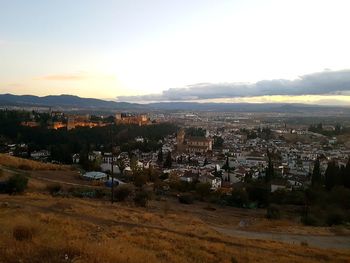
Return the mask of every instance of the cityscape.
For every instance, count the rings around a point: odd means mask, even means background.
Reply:
[[[193,0],[187,1],[116,1],[112,0],[90,1],[0,1],[0,263],[35,262],[156,263],[215,262],[219,263],[274,262],[350,262],[350,62],[348,24],[350,3],[344,0],[222,1]]]

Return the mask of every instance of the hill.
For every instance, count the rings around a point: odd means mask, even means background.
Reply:
[[[350,256],[349,251],[344,251],[318,249],[298,244],[291,245],[274,241],[248,239],[236,237],[231,237],[218,233],[196,216],[169,208],[158,209],[156,204],[152,204],[147,208],[140,208],[120,203],[112,205],[107,202],[74,198],[52,197],[46,194],[28,193],[22,196],[14,196],[0,195],[0,233],[0,244],[6,244],[6,247],[0,245],[0,262],[143,262],[317,262],[348,262]]]
[[[93,109],[121,109],[119,110],[128,109],[140,109],[145,108],[140,104],[134,104],[125,102],[121,102],[107,101],[98,99],[90,98],[82,98],[77,96],[67,95],[62,95],[54,96],[54,95],[42,97],[35,96],[29,95],[22,95],[2,94],[0,97],[0,105],[26,106],[35,106],[58,107],[71,107]]]
[[[0,106],[38,107],[53,107],[60,108],[65,111],[75,109],[81,109],[97,111],[102,110],[140,111],[205,111],[228,112],[232,111],[237,112],[270,112],[304,114],[302,113],[320,114],[328,116],[331,115],[350,115],[350,107],[325,106],[300,104],[272,103],[209,103],[187,102],[162,102],[143,104],[109,101],[91,98],[82,98],[77,96],[67,95],[49,96],[41,97],[29,95],[24,95],[0,94]]]

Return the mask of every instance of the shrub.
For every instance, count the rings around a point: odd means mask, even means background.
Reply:
[[[237,189],[239,190],[233,190],[231,194],[231,196],[228,201],[229,201],[229,204],[234,206],[241,207],[246,206],[248,202],[248,195],[246,191]]]
[[[187,195],[180,195],[179,198],[179,202],[183,204],[192,204],[193,202],[193,197],[191,195],[185,194]]]
[[[199,195],[200,199],[202,199],[203,201],[204,197],[205,197],[209,196],[211,188],[211,185],[208,183],[197,183],[195,189],[196,189],[196,193]]]
[[[18,193],[22,193],[27,188],[28,180],[24,175],[16,174],[8,179],[7,184],[7,191],[9,194]]]
[[[326,222],[328,226],[337,225],[338,225],[342,224],[345,220],[345,216],[343,212],[339,209],[335,209],[328,212],[330,213],[327,215]]]
[[[15,226],[13,230],[13,237],[18,241],[20,241],[31,240],[33,236],[33,232],[34,232],[33,228],[27,227],[28,226],[24,226],[18,225],[20,226]]]
[[[61,191],[62,187],[60,184],[56,183],[57,184],[53,184],[47,185],[47,189],[51,195],[54,195]]]
[[[301,241],[300,244],[301,246],[308,247],[308,242],[306,241]]]
[[[97,198],[103,198],[107,196],[110,196],[110,191],[103,189],[95,189],[94,192],[94,197]]]
[[[146,191],[142,190],[142,191],[137,192],[135,197],[134,200],[134,201],[137,206],[146,207],[148,202],[151,198],[150,193],[149,193]]]
[[[319,221],[318,217],[317,217],[313,214],[306,214],[308,215],[304,215],[301,219],[301,220],[304,225],[313,226],[319,226],[322,224]]]
[[[7,191],[7,182],[0,182],[0,193],[6,193]]]
[[[280,211],[278,207],[274,205],[270,205],[267,209],[267,212],[266,217],[269,219],[280,219],[281,217]]]
[[[134,178],[134,185],[137,187],[141,187],[146,184],[147,180],[147,177],[145,175],[141,174],[136,174]]]
[[[129,197],[132,192],[132,190],[130,186],[126,185],[119,185],[114,192],[114,196],[117,201],[124,201]]]
[[[25,170],[33,170],[33,169],[30,165],[24,164],[22,164],[18,166],[18,169]]]

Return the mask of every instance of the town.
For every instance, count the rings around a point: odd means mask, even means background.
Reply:
[[[273,193],[299,193],[317,182],[331,188],[341,186],[349,187],[350,152],[348,123],[340,124],[336,122],[332,123],[289,124],[286,116],[267,120],[259,114],[212,113],[198,112],[166,113],[152,112],[148,114],[130,113],[124,112],[106,116],[82,115],[69,115],[49,109],[49,112],[1,111],[2,123],[7,123],[11,118],[12,124],[2,128],[1,151],[7,154],[55,164],[73,164],[80,170],[81,178],[103,185],[134,183],[138,185],[151,185],[164,194],[174,189],[190,203],[194,198],[191,192],[200,192],[201,200],[212,200],[217,192],[225,197],[216,201],[242,207],[254,207],[267,206],[269,202],[266,192]],[[293,202],[302,205],[305,201],[297,196]],[[48,138],[36,138],[35,133]],[[20,132],[23,139],[13,135]],[[265,193],[258,193],[262,188]]]

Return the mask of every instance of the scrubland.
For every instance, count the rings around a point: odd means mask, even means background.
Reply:
[[[16,196],[0,195],[0,262],[173,262],[350,262],[350,251],[338,250],[324,250],[309,247],[305,244],[290,245],[273,241],[255,240],[230,237],[217,233],[202,220],[190,214],[167,209],[157,210],[150,208],[139,208],[127,203],[121,203],[111,204],[105,201],[71,198],[53,197],[47,194],[37,193],[28,193]]]
[[[25,170],[69,170],[70,168],[69,166],[46,163],[30,160],[11,156],[6,154],[0,154],[0,165],[2,165],[13,168]]]

